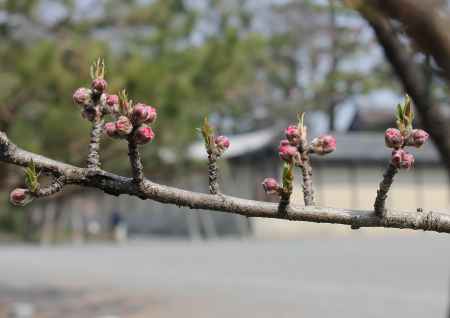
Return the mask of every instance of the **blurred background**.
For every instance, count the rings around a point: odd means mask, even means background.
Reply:
[[[395,126],[394,109],[407,92],[416,104],[416,126],[430,131],[432,141],[417,152],[414,170],[399,173],[388,200],[388,208],[447,212],[450,204],[450,113],[449,100],[450,56],[449,7],[447,1],[305,0],[0,0],[0,127],[19,147],[79,166],[85,164],[90,127],[71,100],[74,89],[89,85],[89,64],[99,56],[105,57],[110,93],[126,88],[133,99],[157,107],[156,140],[142,150],[146,175],[154,181],[200,192],[207,192],[206,155],[196,129],[206,115],[220,133],[231,137],[231,146],[220,166],[221,187],[226,194],[260,200],[273,200],[262,192],[261,181],[266,177],[279,177],[281,168],[276,149],[285,127],[296,121],[296,112],[305,111],[310,137],[331,131],[337,138],[337,151],[326,157],[313,159],[315,193],[318,205],[371,210],[377,187],[391,154],[384,146],[384,129]],[[36,201],[25,208],[13,208],[8,202],[8,191],[24,183],[22,168],[0,164],[0,317],[228,317],[261,316],[379,317],[393,314],[403,317],[447,317],[449,258],[447,236],[409,231],[370,229],[352,230],[348,227],[246,218],[222,213],[190,210],[127,197],[114,197],[89,189],[69,187],[63,193],[49,199]],[[126,144],[105,138],[101,152],[104,169],[130,176]],[[301,184],[296,185],[293,202],[302,204]]]

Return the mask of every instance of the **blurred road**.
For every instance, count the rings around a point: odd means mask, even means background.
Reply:
[[[450,236],[424,233],[413,235],[369,238],[356,233],[350,237],[329,239],[310,239],[299,241],[223,241],[194,243],[173,241],[135,242],[123,247],[113,246],[61,247],[47,248],[25,247],[0,247],[0,306],[16,301],[30,301],[35,305],[40,317],[100,317],[108,314],[123,317],[259,317],[358,317],[447,317],[450,262]]]

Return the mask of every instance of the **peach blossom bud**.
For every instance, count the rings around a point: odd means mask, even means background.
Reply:
[[[29,190],[20,188],[16,188],[18,189],[14,189],[10,194],[10,202],[14,205],[19,206],[23,206],[30,202],[32,198],[29,192]]]
[[[145,122],[146,124],[150,124],[155,122],[157,118],[157,112],[155,108],[150,106],[147,106],[147,111],[148,117],[146,121]]]
[[[413,155],[410,153],[405,151],[402,156],[401,167],[403,169],[409,170],[414,164],[415,159]]]
[[[114,137],[113,138],[118,136],[116,126],[117,125],[113,122],[109,122],[104,125],[104,130],[106,134],[110,137]]]
[[[418,148],[422,146],[428,139],[429,138],[429,134],[425,131],[420,129],[414,129],[412,132],[411,136],[413,141],[413,145]]]
[[[291,145],[290,145],[288,140],[282,140],[278,149],[278,152],[281,159],[287,162],[291,162],[296,158],[297,158],[299,153],[298,152],[297,148]]]
[[[156,111],[153,107],[146,105],[142,103],[139,103],[134,106],[133,111],[133,122],[137,125],[139,125],[143,123],[148,124],[149,124],[153,123],[156,119],[157,115]]]
[[[298,126],[293,125],[289,125],[285,130],[285,134],[288,141],[294,146],[298,146],[300,143],[301,135]]]
[[[92,89],[99,93],[104,93],[102,92],[106,91],[108,85],[106,80],[105,80],[101,78],[97,78],[92,81]]]
[[[124,136],[130,134],[133,128],[133,126],[131,122],[128,118],[124,116],[120,116],[116,122],[116,129],[117,133],[121,136]]]
[[[136,130],[134,137],[137,144],[145,144],[153,140],[155,136],[154,132],[153,131],[150,127],[143,125],[141,127]]]
[[[401,168],[402,160],[403,156],[405,152],[403,149],[392,150],[391,161],[391,163],[397,168]]]
[[[119,105],[119,99],[118,95],[112,94],[113,95],[108,95],[106,99],[106,104],[110,107],[114,107]]]
[[[219,136],[215,138],[215,143],[218,149],[222,151],[223,151],[229,148],[230,144],[230,143],[229,139],[225,136]]]
[[[90,89],[86,88],[78,88],[73,95],[73,100],[76,104],[80,105],[84,105],[90,102],[91,98],[92,91]]]
[[[263,185],[264,191],[268,194],[273,194],[277,193],[277,192],[280,187],[279,183],[274,179],[272,178],[267,178],[263,180],[262,187]]]
[[[322,135],[312,140],[311,144],[313,152],[316,154],[320,155],[324,155],[333,152],[336,148],[336,140],[334,136],[330,135]]]
[[[385,132],[385,143],[387,147],[397,149],[403,146],[404,140],[404,139],[399,129],[393,128],[388,128]]]

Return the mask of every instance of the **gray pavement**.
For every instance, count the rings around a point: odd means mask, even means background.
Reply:
[[[15,301],[26,301],[35,303],[39,317],[98,317],[109,314],[126,317],[350,317],[447,317],[450,264],[450,236],[425,233],[404,236],[368,237],[356,233],[346,238],[307,239],[296,241],[216,241],[212,242],[146,241],[134,242],[124,246],[95,245],[80,247],[0,247],[0,307]]]

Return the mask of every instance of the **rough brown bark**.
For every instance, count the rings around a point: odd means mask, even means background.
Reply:
[[[219,196],[194,192],[166,186],[155,183],[148,180],[144,180],[142,189],[130,178],[126,178],[99,169],[95,171],[85,168],[81,168],[53,160],[40,155],[34,154],[21,149],[11,142],[4,133],[0,132],[0,161],[26,167],[33,161],[38,169],[43,173],[65,177],[66,184],[72,184],[99,189],[109,194],[118,196],[124,194],[135,196],[144,199],[151,199],[162,203],[188,207],[194,209],[219,211],[243,215],[249,217],[257,217],[274,218],[322,223],[329,223],[349,225],[354,228],[367,227],[378,227],[403,228],[450,233],[450,214],[430,212],[386,211],[384,218],[380,218],[372,211],[355,210],[328,208],[313,206],[303,206],[289,205],[286,209],[286,213],[282,215],[278,212],[278,204],[244,199],[223,195]]]
[[[389,165],[384,174],[383,175],[383,179],[380,183],[379,188],[377,191],[377,196],[375,201],[374,206],[375,213],[379,216],[383,216],[385,211],[385,204],[389,190],[393,182],[395,174],[399,171],[398,170],[394,165],[390,164]]]
[[[99,169],[101,165],[100,162],[100,157],[99,153],[101,136],[103,129],[104,121],[100,119],[94,122],[93,122],[90,136],[89,151],[88,150],[87,167],[90,169]]]
[[[128,150],[129,150],[128,154],[132,170],[132,174],[134,182],[139,185],[142,185],[144,178],[143,167],[139,150],[138,146],[131,135],[129,136],[131,136],[128,140]]]

